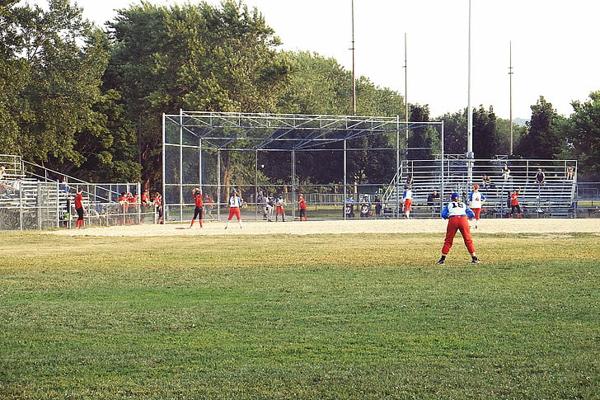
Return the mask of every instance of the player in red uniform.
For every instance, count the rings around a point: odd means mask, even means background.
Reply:
[[[466,246],[472,258],[472,263],[477,264],[479,261],[475,253],[475,249],[471,235],[468,220],[475,217],[473,211],[462,202],[458,193],[452,193],[451,198],[451,202],[444,206],[441,213],[441,217],[448,220],[447,230],[444,244],[441,252],[441,256],[437,263],[437,264],[441,265],[445,264],[446,257],[452,246],[454,237],[457,231],[460,231]]]
[[[306,211],[307,209],[307,205],[305,200],[303,194],[300,194],[299,197],[298,201],[299,213],[299,217],[300,221],[307,221]]]
[[[242,229],[242,225],[240,209],[242,204],[242,199],[238,195],[236,190],[234,189],[229,199],[229,214],[225,229],[228,229],[228,225],[230,220],[235,216],[237,219],[241,230]]]
[[[192,192],[194,199],[195,205],[194,214],[190,224],[189,228],[193,228],[192,227],[197,216],[198,217],[200,228],[204,227],[203,226],[203,197],[200,188],[195,188]]]
[[[522,212],[518,198],[519,194],[518,190],[515,190],[511,195],[510,199],[511,209],[511,217],[516,211],[517,217],[517,218],[521,218],[522,216]]]
[[[74,203],[75,207],[78,217],[76,221],[76,229],[81,229],[84,225],[84,218],[83,199],[83,195],[81,189],[78,188],[75,196]]]

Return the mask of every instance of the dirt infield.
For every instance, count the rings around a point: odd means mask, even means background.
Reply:
[[[72,236],[124,236],[131,237],[154,236],[227,235],[271,235],[275,234],[296,235],[331,234],[372,233],[441,233],[445,231],[446,224],[443,220],[425,219],[415,219],[411,220],[362,220],[340,221],[319,221],[274,223],[262,222],[245,222],[241,230],[236,222],[231,224],[225,231],[225,223],[209,222],[201,230],[196,223],[193,229],[187,229],[187,224],[146,225],[88,228],[81,230],[64,230],[52,232],[54,234]],[[600,233],[600,220],[596,219],[492,219],[480,221],[478,229],[473,231],[477,233],[525,233],[538,234],[569,233]]]

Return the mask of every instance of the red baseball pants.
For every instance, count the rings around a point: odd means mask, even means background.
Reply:
[[[465,216],[457,216],[449,218],[447,228],[446,236],[444,245],[442,249],[442,254],[447,256],[452,246],[454,237],[457,231],[460,231],[463,238],[465,244],[470,254],[475,254],[475,249],[471,235],[467,217]]]

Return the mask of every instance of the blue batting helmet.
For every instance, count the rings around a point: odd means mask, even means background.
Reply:
[[[459,193],[455,193],[457,192],[451,194],[451,200],[459,199],[460,197]]]

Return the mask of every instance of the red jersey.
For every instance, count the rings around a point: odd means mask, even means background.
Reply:
[[[511,195],[511,206],[515,206],[519,205],[518,194],[514,193],[512,194]]]
[[[162,205],[162,196],[158,195],[154,198],[154,205],[158,207]]]
[[[194,194],[195,206],[198,207],[203,207],[203,202],[202,195],[200,194],[196,194],[195,196]]]
[[[149,201],[149,197],[147,193],[143,193],[141,197],[142,204],[143,203],[148,203]]]
[[[304,210],[308,209],[307,208],[307,206],[304,198],[303,198],[299,200],[299,209]]]
[[[82,200],[83,202],[83,197],[82,193],[76,193],[74,201],[76,210],[77,209],[82,209],[83,207]]]

